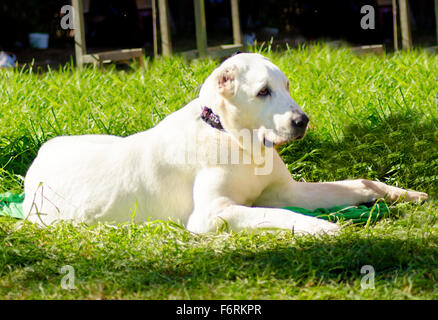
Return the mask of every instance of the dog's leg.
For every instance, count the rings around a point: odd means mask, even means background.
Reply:
[[[351,205],[372,202],[382,197],[389,202],[402,201],[413,201],[424,200],[427,198],[427,194],[415,191],[409,191],[396,187],[390,186],[380,182],[361,179],[355,180],[348,180],[332,182],[314,183],[298,182],[291,179],[281,186],[277,186],[268,191],[257,204],[277,207],[294,206],[310,209],[323,208],[330,208],[334,206]]]
[[[198,175],[195,180],[194,189],[194,210],[189,218],[187,225],[187,229],[193,232],[200,233],[215,231],[219,224],[226,223],[235,231],[246,229],[271,228],[292,230],[296,233],[307,233],[311,234],[324,233],[333,233],[339,229],[338,225],[323,220],[292,212],[288,210],[272,208],[251,207],[240,205],[245,202],[244,198],[239,198],[244,191],[240,189],[236,189],[238,185],[233,185],[233,182],[224,177],[221,170],[206,170]],[[227,192],[228,196],[223,195]]]
[[[215,231],[217,227],[225,222],[233,231],[261,229],[280,229],[291,230],[297,234],[334,234],[341,228],[337,225],[323,220],[282,209],[253,207],[248,207],[240,205],[231,204],[229,200],[224,198],[220,198],[212,202],[210,207],[193,213],[188,222],[187,229],[193,232],[200,233]]]

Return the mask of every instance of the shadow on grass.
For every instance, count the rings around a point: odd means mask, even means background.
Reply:
[[[367,119],[349,124],[342,129],[343,133],[341,137],[337,137],[330,133],[324,134],[324,129],[317,132],[310,131],[304,140],[284,147],[280,152],[296,180],[303,178],[307,181],[327,181],[347,179],[366,178],[372,180],[376,180],[406,188],[419,190],[427,193],[435,199],[438,195],[438,119],[433,119],[408,111],[403,114],[395,114],[388,116],[382,116],[377,113],[371,114]]]
[[[22,192],[22,187],[23,181],[21,177],[24,177],[33,160],[36,156],[39,149],[43,142],[37,142],[27,136],[21,136],[23,137],[10,139],[0,137],[0,192],[5,191]]]
[[[438,271],[437,266],[438,250],[434,244],[438,238],[409,240],[386,239],[370,238],[372,239],[355,238],[323,241],[307,239],[299,240],[295,243],[258,251],[254,250],[235,250],[218,255],[211,251],[206,251],[193,256],[190,264],[183,266],[174,266],[157,269],[156,273],[167,276],[162,279],[151,277],[150,273],[144,275],[144,284],[153,283],[161,283],[179,287],[181,281],[195,285],[202,285],[206,282],[217,282],[223,280],[247,279],[252,280],[263,279],[292,280],[298,285],[304,285],[308,282],[329,281],[333,280],[337,282],[352,281],[362,278],[361,269],[364,265],[370,265],[374,267],[377,279],[392,280],[398,276],[409,275],[415,284],[425,289],[432,289],[438,280]]]
[[[414,290],[429,291],[434,289],[438,280],[438,258],[437,237],[433,237],[401,240],[393,238],[366,238],[353,234],[336,238],[326,238],[318,239],[306,237],[296,237],[294,243],[287,241],[274,242],[268,247],[261,243],[262,249],[248,248],[227,249],[219,253],[209,248],[201,247],[168,253],[160,257],[132,259],[138,253],[126,251],[112,253],[108,249],[108,255],[98,255],[94,257],[84,257],[82,252],[76,252],[65,261],[48,249],[37,246],[28,246],[26,250],[7,250],[5,270],[33,269],[22,281],[21,285],[38,282],[57,284],[60,278],[59,269],[62,265],[72,265],[75,269],[79,281],[78,286],[96,283],[105,283],[108,288],[122,290],[125,294],[159,288],[165,290],[163,294],[170,294],[172,289],[200,290],[207,285],[220,285],[227,281],[247,281],[249,287],[258,287],[258,280],[291,280],[294,286],[300,287],[338,283],[352,284],[362,278],[361,268],[366,265],[370,265],[376,270],[375,278],[379,281],[388,281],[390,287],[394,286],[393,281],[408,276],[410,284]]]

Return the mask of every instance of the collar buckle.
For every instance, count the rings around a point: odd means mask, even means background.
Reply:
[[[214,114],[212,110],[209,108],[205,106],[204,105],[201,115],[201,119],[212,127],[217,129],[220,130],[224,130],[224,129],[220,121],[220,117],[218,115]]]

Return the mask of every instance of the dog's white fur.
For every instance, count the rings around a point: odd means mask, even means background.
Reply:
[[[304,113],[290,96],[287,77],[272,62],[257,54],[238,54],[226,60],[208,77],[201,89],[199,97],[178,111],[171,114],[153,128],[124,138],[104,135],[65,136],[52,139],[42,146],[25,179],[25,201],[23,207],[30,221],[48,225],[59,220],[72,220],[78,222],[93,223],[100,221],[119,223],[133,220],[139,222],[151,219],[172,219],[184,223],[189,230],[199,233],[213,231],[225,220],[233,230],[261,228],[293,229],[297,233],[331,233],[338,230],[338,225],[282,209],[286,206],[297,206],[310,209],[340,205],[353,205],[384,197],[393,201],[403,197],[408,201],[425,199],[427,195],[420,192],[406,190],[367,180],[355,180],[321,183],[295,182],[277,153],[273,152],[272,173],[265,175],[254,174],[259,164],[254,162],[238,164],[218,164],[209,162],[208,157],[218,147],[218,141],[227,141],[231,144],[220,144],[220,148],[238,147],[243,153],[248,152],[235,132],[242,129],[256,130],[259,144],[264,152],[273,146],[296,138],[301,134],[290,123]],[[202,106],[208,106],[219,116],[225,130],[221,131],[211,127],[200,118]],[[193,146],[198,154],[196,162],[179,162],[175,159],[187,159],[187,145]],[[270,95],[263,97],[257,94],[265,87],[269,87]]]

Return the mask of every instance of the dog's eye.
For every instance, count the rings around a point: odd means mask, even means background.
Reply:
[[[268,89],[270,88],[265,87],[267,88],[264,88],[260,91],[259,92],[257,96],[261,97],[265,97],[271,94],[270,90]]]

